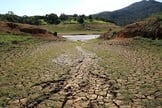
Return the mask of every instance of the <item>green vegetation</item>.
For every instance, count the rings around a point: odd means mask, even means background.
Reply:
[[[106,22],[102,20],[94,19],[92,21],[89,19],[84,19],[84,24],[109,24],[109,22]],[[63,22],[63,24],[78,24],[78,21],[72,18],[73,19],[69,19]]]
[[[93,18],[90,14],[90,16],[81,15],[73,14],[75,15],[70,15],[62,14],[59,16],[57,16],[57,15],[53,13],[49,14],[47,14],[44,16],[21,16],[23,17],[15,15],[12,11],[7,12],[9,13],[2,15],[4,14],[0,14],[0,21],[6,21],[20,23],[28,24],[37,25],[43,25],[52,24],[56,24],[56,25],[61,23],[65,24],[69,23],[67,24],[79,24],[99,22],[106,22],[104,23],[109,22],[101,19],[99,19]]]
[[[52,13],[53,14],[48,14],[44,16],[30,16],[32,17],[25,16],[21,17],[16,15],[12,12],[4,15],[0,15],[0,21],[7,21],[19,23],[26,24],[26,23],[29,24],[38,25],[43,27],[49,31],[55,33],[53,32],[57,32],[60,34],[80,34],[96,34],[106,32],[109,27],[111,26],[115,26],[116,25],[112,23],[101,19],[98,19],[94,18],[90,15],[91,16],[79,15],[76,14],[72,15],[68,15],[62,14],[58,17],[57,15]]]
[[[52,32],[58,32],[60,34],[98,34],[106,32],[108,28],[113,27],[115,27],[115,25],[110,23],[104,23],[101,21],[102,22],[94,23],[89,23],[91,24],[85,23],[84,25],[76,24],[66,24],[50,25],[43,25],[41,26],[48,30]]]
[[[148,38],[136,37],[134,39],[134,44],[135,44],[139,47],[141,47],[149,49],[149,51],[153,52],[151,53],[156,53],[160,55],[161,57],[162,55],[162,40],[153,40]]]
[[[12,35],[0,35],[0,47],[3,46],[7,46],[15,44],[15,45],[18,44],[32,44],[36,42],[37,41],[39,40],[35,38],[30,36],[26,36]]]

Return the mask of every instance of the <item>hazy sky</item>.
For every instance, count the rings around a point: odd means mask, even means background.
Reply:
[[[135,2],[142,1],[140,0],[0,0],[0,14],[4,14],[8,12],[9,11],[13,11],[15,14],[20,15],[30,15],[28,16],[35,15],[43,15],[53,13],[57,13],[55,14],[60,15],[61,13],[70,14],[75,14],[73,13],[79,14],[83,14],[87,15],[96,13],[104,11],[111,11],[115,10],[120,9],[129,5]],[[162,0],[156,0],[161,2],[162,2]]]

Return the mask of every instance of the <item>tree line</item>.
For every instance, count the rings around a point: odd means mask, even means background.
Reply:
[[[54,24],[58,24],[62,22],[64,23],[66,20],[70,19],[70,18],[75,20],[76,21],[80,24],[83,24],[84,23],[84,19],[90,19],[88,20],[93,21],[93,17],[91,15],[87,16],[83,15],[76,15],[78,14],[70,15],[62,14],[59,16],[56,15],[58,14],[50,13],[52,14],[47,14],[43,16],[29,16],[23,15],[25,16],[19,16],[15,14],[11,11],[10,11],[6,14],[0,14],[0,21],[6,21],[18,23],[30,24],[35,25],[39,25]]]

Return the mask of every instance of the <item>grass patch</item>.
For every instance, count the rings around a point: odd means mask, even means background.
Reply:
[[[95,19],[91,20],[87,19],[84,19],[84,24],[108,24],[110,22],[106,22],[104,21]],[[64,24],[79,24],[78,21],[73,18],[69,18],[69,19],[61,23]]]
[[[86,24],[82,25],[78,24],[66,24],[50,25],[42,25],[42,28],[43,26],[46,30],[47,29],[52,32],[58,32],[60,34],[98,34],[103,33],[107,31],[109,27],[113,27],[115,25],[108,23],[89,23],[91,24]]]
[[[30,36],[26,36],[12,35],[0,35],[0,46],[3,46],[17,44],[32,44],[36,42],[37,41],[39,40],[35,38]]]
[[[123,99],[123,104],[124,104],[128,105],[132,103],[132,101],[134,98],[134,96],[130,93],[128,92],[130,91],[121,91],[121,93],[123,97],[122,101]]]
[[[155,100],[148,100],[143,102],[145,108],[159,108],[157,107],[161,108],[159,107],[162,106],[162,101],[158,100],[159,101]]]
[[[136,37],[134,39],[134,43],[132,43],[138,47],[143,48],[144,48],[154,53],[159,54],[160,54],[161,57],[162,55],[162,40],[153,40],[148,38]]]

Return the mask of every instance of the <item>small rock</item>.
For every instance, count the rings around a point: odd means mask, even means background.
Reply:
[[[97,95],[93,94],[94,95],[89,96],[89,99],[94,100],[98,99],[97,98]]]

